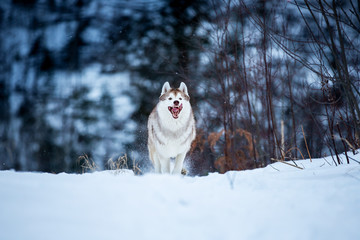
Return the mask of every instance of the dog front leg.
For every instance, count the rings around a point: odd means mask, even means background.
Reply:
[[[159,156],[155,153],[152,155],[150,155],[154,158],[153,159],[152,158],[153,162],[155,173],[161,173],[161,167],[159,159]]]
[[[154,165],[155,173],[161,173],[161,167],[159,161],[155,161]]]
[[[176,157],[175,161],[174,170],[173,168],[172,174],[178,174],[180,175],[182,170],[183,164],[186,154],[186,152],[184,153],[178,154]]]
[[[170,159],[166,158],[161,158],[160,162],[161,164],[160,163],[161,167],[161,172],[164,173],[170,174]]]

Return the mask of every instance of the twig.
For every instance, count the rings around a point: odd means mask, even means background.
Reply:
[[[293,150],[297,150],[300,154],[301,155],[303,160],[305,160],[305,159],[301,151],[298,147],[293,147],[289,149],[286,151],[286,154],[289,152]]]
[[[301,151],[298,147],[294,147],[290,148],[289,150],[287,150],[285,154],[286,154],[291,151],[295,149],[296,150],[300,153],[304,161],[304,159],[305,159]],[[291,159],[295,166],[296,165],[297,166],[296,162],[292,159]],[[285,160],[285,158],[281,159],[284,160]]]
[[[278,171],[281,171],[273,166],[272,165],[271,163],[269,166]]]
[[[273,161],[280,162],[294,167],[299,169],[303,170],[303,168],[293,164],[280,160],[272,158],[270,159]]]
[[[305,135],[302,124],[301,126],[303,135],[305,143],[306,148],[310,159],[310,162],[312,162],[311,156],[309,151],[306,139]]]
[[[282,158],[284,159],[285,157],[285,144],[284,129],[284,120],[281,120],[281,150],[280,148]]]
[[[360,163],[358,160],[357,160],[349,156],[350,159],[358,163],[359,165]]]
[[[351,163],[349,161],[349,159],[347,153],[346,145],[344,140],[343,139],[340,128],[338,123],[336,124],[337,128],[338,131],[344,147],[345,153],[344,151],[347,160],[347,164]]]
[[[345,138],[333,135],[332,138],[336,139],[337,138],[338,138],[343,141],[354,151],[356,151],[356,148]]]

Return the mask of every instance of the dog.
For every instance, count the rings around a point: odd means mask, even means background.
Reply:
[[[175,163],[171,174],[181,174],[183,170],[183,164],[186,154],[190,150],[192,141],[195,139],[196,133],[195,120],[191,106],[187,86],[182,81],[180,87],[175,89],[171,88],[169,83],[165,82],[162,89],[159,101],[151,113],[148,119],[148,143],[149,157],[153,164],[156,173],[170,173],[170,164],[171,158],[175,158]]]

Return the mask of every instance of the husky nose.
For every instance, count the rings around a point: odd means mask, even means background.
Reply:
[[[174,103],[175,106],[179,105],[179,101],[175,100]]]

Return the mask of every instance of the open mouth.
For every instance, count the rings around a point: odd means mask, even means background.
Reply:
[[[183,107],[182,104],[180,106],[170,107],[169,105],[168,109],[171,113],[174,119],[177,119]]]

